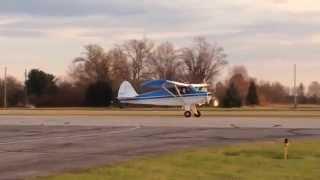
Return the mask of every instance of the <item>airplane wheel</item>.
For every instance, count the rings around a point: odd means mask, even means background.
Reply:
[[[194,115],[196,117],[200,117],[201,115],[200,111],[198,109],[196,114],[195,112]]]
[[[184,114],[185,117],[187,118],[191,117],[192,113],[189,111],[185,111]]]

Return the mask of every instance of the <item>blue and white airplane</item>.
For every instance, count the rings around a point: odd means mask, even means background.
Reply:
[[[188,84],[182,83],[166,80],[152,80],[146,82],[142,84],[142,89],[150,89],[151,91],[139,95],[128,81],[124,81],[121,85],[119,89],[118,95],[118,99],[120,103],[133,104],[156,105],[163,106],[181,106],[185,110],[184,115],[186,117],[192,117],[192,113],[196,118],[201,116],[200,110],[197,110],[197,105],[202,105],[210,102],[212,98],[211,93],[207,91],[208,84]]]

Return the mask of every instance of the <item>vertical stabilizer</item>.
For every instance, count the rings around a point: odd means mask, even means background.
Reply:
[[[137,92],[135,90],[132,86],[128,81],[124,81],[121,85],[118,92],[118,99],[130,98],[138,96]]]

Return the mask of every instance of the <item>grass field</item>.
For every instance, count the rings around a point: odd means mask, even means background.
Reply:
[[[70,115],[71,116],[183,116],[183,110],[180,108],[134,108],[133,107],[120,109],[121,108],[46,108],[24,109],[15,108],[9,109],[4,109],[0,110],[0,115],[6,115],[37,116],[54,116],[59,115],[66,116]],[[219,116],[236,117],[320,117],[320,106],[302,106],[297,109],[293,109],[288,106],[271,106],[267,107],[258,107],[254,108],[250,107],[236,108],[227,109],[221,108],[213,108],[207,107],[199,108],[204,116],[213,116],[221,117]]]
[[[289,160],[283,160],[283,145],[279,142],[270,142],[255,144],[246,144],[220,148],[215,147],[204,149],[193,150],[178,152],[171,154],[134,160],[113,166],[109,166],[75,173],[70,173],[54,176],[42,178],[35,178],[38,180],[194,180],[198,179],[205,180],[294,180],[316,180],[320,179],[320,141],[302,141],[291,143],[289,150]]]

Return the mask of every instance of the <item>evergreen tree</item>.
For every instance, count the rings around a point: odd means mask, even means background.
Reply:
[[[255,82],[253,81],[251,81],[250,84],[248,91],[248,93],[246,99],[246,104],[250,106],[259,105],[259,100],[257,92],[257,88]]]
[[[231,108],[234,107],[241,107],[242,105],[241,98],[237,88],[235,87],[234,83],[231,83],[227,90],[224,98],[223,99],[223,107]]]
[[[54,94],[57,90],[56,79],[54,75],[46,73],[46,72],[37,69],[33,69],[29,72],[28,76],[28,80],[25,82],[27,87],[28,87],[28,91],[29,95],[41,96],[44,95],[50,95]]]

